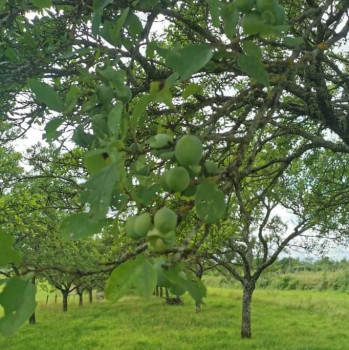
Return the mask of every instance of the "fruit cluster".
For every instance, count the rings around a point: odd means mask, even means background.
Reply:
[[[286,16],[285,11],[283,6],[279,4],[277,0],[235,0],[234,3],[236,9],[244,14],[242,21],[242,25],[246,34],[258,34],[258,27],[263,28],[263,25],[268,25],[275,26],[284,25],[286,21]]]
[[[163,207],[156,212],[153,218],[153,222],[151,215],[146,212],[135,216],[131,216],[127,219],[125,229],[128,236],[134,239],[147,238],[150,247],[155,251],[165,251],[173,246],[175,239],[175,228],[177,225],[177,216],[175,212],[167,207]]]
[[[166,134],[158,134],[149,139],[148,143],[151,148],[152,154],[163,159],[171,160],[171,164],[177,164],[162,174],[159,181],[165,191],[173,193],[179,193],[186,197],[191,197],[195,195],[197,182],[194,178],[203,174],[205,178],[218,174],[218,168],[216,164],[211,161],[206,161],[203,166],[200,165],[203,154],[203,147],[199,138],[193,135],[187,135],[183,136],[176,142],[175,146],[172,138]],[[175,229],[177,225],[177,216],[175,212],[167,207],[163,207],[157,211],[153,217],[147,212],[127,218],[125,229],[128,236],[134,239],[147,238],[149,246],[153,251],[161,252],[173,247],[175,240]]]

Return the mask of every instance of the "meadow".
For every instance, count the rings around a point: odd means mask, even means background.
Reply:
[[[118,303],[112,304],[104,300],[87,303],[87,298],[83,307],[77,306],[77,298],[71,298],[68,312],[62,313],[60,302],[54,303],[51,295],[48,305],[45,305],[45,294],[40,292],[37,312],[37,324],[33,326],[27,324],[22,326],[17,333],[9,337],[0,336],[0,349],[13,350],[124,350],[147,349],[151,350],[170,349],[177,350],[191,349],[286,350],[349,350],[349,294],[334,291],[260,290],[255,291],[252,309],[253,317],[252,331],[253,335],[252,339],[240,340],[240,306],[241,290],[235,289],[210,287],[201,313],[196,314],[193,301],[185,295],[183,299],[184,305],[166,306],[164,300],[156,297],[146,300],[131,296],[121,299]]]

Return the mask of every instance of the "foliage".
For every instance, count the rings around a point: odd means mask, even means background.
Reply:
[[[123,252],[112,265],[117,271],[130,264],[133,268],[130,278],[122,281],[137,280],[139,266],[126,261],[145,251],[143,264],[153,270],[159,255],[163,255],[165,270],[173,271],[171,282],[189,290],[194,298],[200,301],[205,289],[195,276],[189,276],[181,263],[189,255],[207,249],[211,255],[202,257],[223,265],[251,291],[260,275],[293,239],[312,228],[318,237],[326,237],[334,230],[336,240],[343,239],[347,220],[345,190],[337,181],[345,175],[345,163],[349,152],[347,126],[348,83],[346,73],[347,53],[337,52],[347,36],[348,24],[345,20],[349,4],[340,0],[294,2],[197,0],[179,1],[157,0],[72,2],[30,1],[0,2],[0,94],[0,110],[4,120],[12,125],[12,134],[6,133],[2,138],[17,137],[34,123],[45,126],[45,138],[56,145],[52,155],[53,165],[35,176],[50,176],[54,183],[44,183],[59,203],[58,211],[48,211],[52,217],[66,218],[61,227],[64,236],[75,239],[96,234],[112,226],[118,232]],[[132,238],[125,236],[126,217],[143,214],[151,218],[163,206],[171,208],[179,218],[176,229],[168,238],[165,232],[154,232],[151,225]],[[278,205],[288,209],[298,218],[291,234],[287,234],[284,220],[271,213]],[[184,166],[179,185],[163,175]],[[198,146],[179,152],[179,144],[194,136]],[[34,194],[21,188],[11,190],[12,202],[23,193],[26,200]],[[36,231],[19,218],[25,239]],[[13,223],[5,219],[4,229],[16,236]],[[334,214],[322,217],[321,213],[330,207]],[[71,171],[59,164],[71,160]],[[338,170],[330,164],[334,158],[339,162]],[[316,171],[330,167],[329,175]],[[330,173],[336,181],[327,182]],[[326,195],[323,199],[320,192],[325,188]],[[159,20],[164,27],[155,28]],[[342,153],[334,156],[330,151]],[[337,137],[329,135],[330,129]]]

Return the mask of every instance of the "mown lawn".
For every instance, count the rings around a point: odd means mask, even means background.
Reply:
[[[349,350],[349,295],[333,292],[324,292],[259,290],[255,293],[253,307],[253,339],[241,340],[239,336],[240,318],[240,302],[241,292],[237,290],[219,289],[211,288],[205,306],[200,314],[195,314],[193,302],[189,297],[184,297],[184,306],[166,306],[163,300],[155,297],[146,301],[133,297],[125,298],[115,304],[104,301],[98,301],[91,304],[86,303],[81,309],[76,304],[77,299],[71,301],[70,310],[66,313],[60,312],[61,305],[53,303],[52,298],[48,305],[40,301],[37,311],[37,325],[33,326],[25,325],[12,337],[0,337],[0,350],[46,350],[50,349],[61,350],[110,350],[147,349],[151,350],[164,349],[217,349],[291,350]]]

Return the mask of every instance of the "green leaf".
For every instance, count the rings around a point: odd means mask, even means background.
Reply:
[[[167,57],[166,64],[175,71],[179,73],[181,79],[185,80],[191,77],[195,73],[204,67],[210,60],[213,54],[212,50],[210,46],[206,44],[191,44],[183,48],[171,50]]]
[[[288,37],[284,38],[284,41],[285,45],[293,47],[304,43],[304,39],[301,37]]]
[[[36,79],[28,79],[28,83],[29,87],[33,92],[38,100],[43,103],[47,105],[47,107],[53,110],[58,112],[62,112],[64,109],[64,105],[62,101],[55,91],[51,86]]]
[[[105,289],[105,295],[107,300],[114,302],[118,300],[125,294],[126,294],[133,283],[133,275],[139,263],[139,260],[129,260],[121,264],[114,269],[107,281]]]
[[[104,9],[108,4],[112,2],[112,0],[94,0],[93,3],[93,9],[95,10]]]
[[[144,256],[144,254],[140,254],[133,260],[129,260],[122,264],[116,267],[108,279],[105,290],[105,294],[107,299],[114,302],[121,298],[125,294],[129,291],[130,287],[134,285],[139,296],[144,297],[150,297],[157,283],[157,272],[154,266],[149,259]]]
[[[0,320],[0,332],[5,335],[12,335],[18,328],[22,324],[32,315],[36,307],[35,296],[36,287],[30,282],[15,278],[13,278],[8,280],[3,291],[0,295],[0,303],[4,309],[4,316]]]
[[[78,146],[85,148],[90,148],[90,147],[94,140],[95,139],[94,136],[85,132],[83,127],[84,126],[80,125],[75,129],[72,139]]]
[[[96,149],[87,152],[84,157],[84,163],[89,173],[94,174],[99,172],[105,167],[109,165],[110,165],[111,161],[110,162],[110,157],[106,149]]]
[[[220,9],[221,2],[218,0],[207,0],[208,5],[209,5],[212,22],[213,26],[218,27],[219,27]]]
[[[162,82],[156,81],[157,82],[152,82],[150,85],[150,91],[149,95],[151,99],[151,101],[156,102],[161,102],[165,104],[170,108],[174,108],[174,106],[172,102],[172,94],[169,89],[169,87],[166,81]]]
[[[133,109],[131,117],[131,126],[134,132],[139,124],[141,124],[141,117],[146,114],[146,109],[152,100],[148,93],[147,94],[140,97]]]
[[[85,190],[81,195],[81,200],[85,203],[90,203],[90,216],[94,221],[98,221],[105,218],[110,204],[114,187],[120,179],[120,174],[123,169],[117,164],[112,164],[105,167],[101,171],[97,173],[92,175],[88,181],[84,184]]]
[[[61,132],[59,132],[58,133],[57,128],[62,125],[63,121],[63,119],[59,118],[54,118],[46,124],[45,129],[45,134],[43,135],[45,139],[49,142],[57,139],[61,134]]]
[[[51,0],[31,0],[32,3],[36,6],[40,8],[43,8],[52,6],[52,4]]]
[[[112,41],[117,43],[121,43],[121,30],[124,26],[129,12],[129,8],[124,8],[126,9],[123,9],[120,15],[117,20],[115,25],[110,28],[110,36]]]
[[[218,189],[215,184],[209,183],[201,183],[197,188],[195,195],[195,207],[199,217],[205,222],[210,224],[216,222],[224,216],[226,206],[224,198],[224,194]]]
[[[7,1],[8,0],[0,0],[0,11],[2,11]]]
[[[0,230],[0,266],[3,266],[9,263],[19,263],[20,261],[20,256],[19,252],[14,249],[13,246],[13,237],[9,234],[1,229]]]
[[[254,43],[250,41],[246,41],[242,43],[242,45],[243,51],[247,54],[245,55],[255,57],[260,61],[262,58],[262,51],[260,47]]]
[[[143,30],[143,27],[141,22],[137,15],[136,16],[133,12],[129,12],[126,21],[128,25],[128,30],[130,34],[133,39],[138,39],[140,36]]]
[[[269,78],[268,73],[263,67],[261,61],[257,59],[253,56],[249,56],[240,54],[238,57],[238,65],[242,71],[249,75],[252,78],[259,82],[265,86],[269,86]]]
[[[229,39],[232,39],[236,34],[236,30],[239,19],[239,12],[235,10],[234,4],[230,3],[226,4],[222,3],[221,6],[221,11],[220,13],[224,23],[223,30],[224,28],[224,32]]]
[[[137,257],[139,264],[133,275],[133,282],[136,288],[137,293],[140,297],[147,298],[151,296],[157,283],[157,272],[155,268],[151,262],[147,259],[146,259],[143,254]]]
[[[202,94],[203,90],[203,89],[202,85],[197,84],[193,83],[188,85],[187,85],[184,90],[182,94],[182,96],[185,100],[186,99],[190,96],[196,94]]]
[[[94,234],[100,233],[102,229],[109,221],[108,219],[104,219],[99,221],[91,221],[88,213],[76,213],[69,216],[63,220],[59,228],[60,231],[64,238],[69,240],[74,239],[81,239]]]
[[[186,272],[187,278],[187,289],[189,293],[194,300],[199,303],[202,303],[202,299],[207,296],[207,291],[205,286],[200,279],[196,276],[192,272],[187,270]]]
[[[111,110],[108,115],[108,127],[112,134],[116,137],[118,137],[122,115],[123,110],[124,106],[122,102],[118,101],[114,107]]]
[[[155,184],[149,187],[141,186],[137,192],[137,196],[140,203],[147,205],[150,204],[153,199],[155,198],[156,194],[160,187],[159,185]]]

